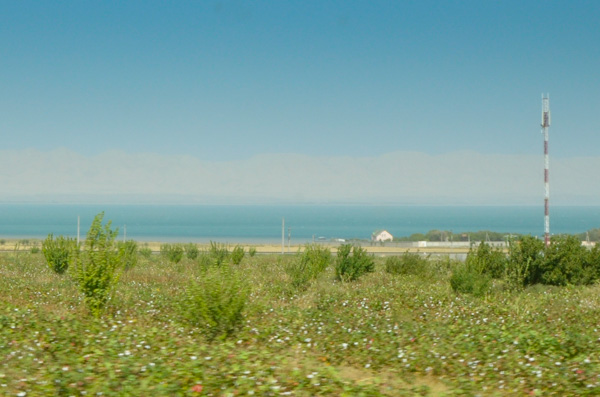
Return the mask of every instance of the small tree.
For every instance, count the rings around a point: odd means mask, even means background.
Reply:
[[[93,315],[98,316],[102,313],[120,276],[121,258],[122,253],[116,248],[115,239],[118,233],[118,229],[112,230],[110,220],[102,227],[103,211],[94,218],[86,238],[83,251],[74,256],[73,267],[74,278],[78,285],[79,289],[84,295],[85,302]]]
[[[365,249],[345,243],[338,248],[335,265],[336,279],[343,281],[354,281],[364,274],[370,272],[374,272],[374,261],[372,256],[368,255]]]
[[[56,274],[63,274],[68,269],[69,263],[77,248],[75,240],[61,236],[54,238],[53,234],[49,234],[47,238],[42,243],[42,251],[48,265]]]

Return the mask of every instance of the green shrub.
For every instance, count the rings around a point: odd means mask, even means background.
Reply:
[[[202,267],[206,267],[211,266],[215,264],[213,259],[210,253],[205,252],[201,252],[203,253],[200,253],[197,259],[200,266]]]
[[[491,286],[491,279],[489,275],[483,273],[477,268],[472,265],[465,263],[463,264],[459,264],[454,270],[450,279],[450,283],[452,288],[455,292],[471,294],[479,297],[487,294]]]
[[[411,253],[407,251],[400,256],[395,256],[387,257],[385,261],[385,268],[386,272],[391,274],[414,275],[420,275],[425,273],[428,269],[429,262],[428,259],[421,256],[417,253]]]
[[[128,270],[136,266],[138,262],[138,243],[132,240],[122,242],[118,242],[117,246],[120,253],[122,264],[124,269]]]
[[[201,328],[204,335],[210,340],[223,339],[231,335],[243,325],[243,314],[249,295],[249,289],[243,278],[234,271],[230,265],[223,266],[208,266],[203,274],[194,281],[188,285],[180,308],[183,318],[193,325]]]
[[[184,251],[184,247],[180,244],[161,244],[160,251],[161,255],[171,262],[174,263],[178,263],[183,259]]]
[[[551,244],[545,249],[544,259],[542,265],[543,272],[541,276],[542,282],[545,284],[561,286],[572,284],[573,285],[587,285],[593,283],[596,279],[597,269],[594,265],[588,261],[589,255],[588,251],[575,236],[570,235],[565,237],[559,236],[552,238]]]
[[[493,278],[497,279],[501,278],[505,275],[506,259],[506,255],[501,250],[492,248],[490,245],[482,241],[478,246],[476,250],[471,249],[468,254],[466,260],[467,265],[475,269],[480,273],[488,275]]]
[[[146,244],[138,250],[139,255],[147,259],[151,257],[152,253],[152,251],[150,247]]]
[[[507,275],[509,282],[513,284],[512,287],[519,289],[522,286],[537,284],[542,282],[544,255],[544,242],[532,236],[521,236],[517,242],[510,242],[509,249],[509,254],[507,264]]]
[[[221,244],[211,241],[209,249],[209,253],[213,260],[215,265],[221,265],[228,259],[229,253],[226,245]]]
[[[198,256],[200,252],[196,244],[192,243],[189,243],[184,246],[186,257],[191,260],[195,260]]]
[[[250,247],[248,251],[248,255],[251,257],[254,257],[257,252],[257,251],[255,247]]]
[[[591,250],[584,247],[576,236],[557,236],[553,237],[549,246],[545,247],[543,241],[530,236],[524,236],[516,243],[511,245],[507,273],[507,277],[516,287],[539,284],[562,286],[569,285],[590,285],[600,278],[600,254],[597,247]]]
[[[98,316],[102,313],[120,276],[119,270],[122,265],[121,258],[122,252],[118,250],[114,241],[118,233],[117,229],[111,230],[109,221],[102,227],[104,211],[95,217],[86,238],[82,252],[78,252],[74,255],[73,268],[74,278],[79,288],[80,292],[84,294],[84,301],[93,315]]]
[[[74,254],[76,249],[76,240],[61,236],[54,238],[53,234],[49,234],[47,238],[42,243],[42,251],[48,265],[56,274],[63,274],[68,268],[71,258]]]
[[[245,254],[243,247],[236,245],[232,251],[231,254],[231,259],[233,264],[238,265],[240,264]]]
[[[374,261],[372,256],[368,255],[365,249],[347,244],[339,246],[337,253],[337,257],[335,263],[335,271],[337,279],[345,282],[355,280],[366,273],[374,271]]]
[[[298,254],[296,259],[286,264],[285,269],[286,273],[291,277],[293,288],[305,288],[310,281],[314,279],[327,268],[331,261],[331,254],[329,250],[330,249],[314,244],[312,245],[306,245],[304,251]]]

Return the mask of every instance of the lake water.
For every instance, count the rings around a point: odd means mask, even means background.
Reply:
[[[120,237],[126,230],[126,238],[141,241],[206,242],[210,240],[221,242],[251,242],[258,243],[281,242],[282,218],[285,218],[286,241],[290,232],[292,243],[308,242],[315,238],[350,238],[369,239],[372,232],[378,229],[385,229],[397,236],[407,236],[413,233],[424,233],[432,229],[447,230],[454,233],[483,230],[538,235],[543,235],[543,207],[525,206],[521,207],[399,206],[351,206],[347,205],[291,206],[141,205],[66,205],[0,204],[0,237],[35,238],[44,238],[50,233],[56,235],[77,236],[77,218],[80,217],[81,236],[84,237],[95,215],[101,211],[105,211],[105,220],[112,220],[112,226],[120,228]],[[551,233],[579,233],[600,226],[600,207],[564,207],[551,207]]]

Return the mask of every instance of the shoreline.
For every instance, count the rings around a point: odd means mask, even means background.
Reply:
[[[415,243],[407,243],[403,242],[380,244],[371,243],[370,241],[348,241],[347,243],[361,246],[369,253],[379,256],[392,255],[399,255],[406,252],[415,253],[419,253],[427,255],[466,255],[469,251],[470,247],[465,244],[454,243],[450,242],[446,243],[437,243],[432,247],[419,246]],[[312,242],[293,243],[288,246],[287,241],[283,248],[281,244],[269,243],[233,242],[223,243],[215,241],[217,243],[225,246],[230,249],[236,246],[241,246],[247,253],[250,248],[254,248],[258,254],[282,254],[287,255],[301,252],[307,244],[312,244]],[[24,252],[29,251],[33,248],[41,249],[43,239],[0,238],[0,252]],[[132,240],[137,242],[139,248],[148,247],[155,253],[159,253],[161,245],[166,244],[189,244],[191,242],[160,241],[144,241]],[[342,243],[340,242],[316,242],[315,243],[330,249],[333,254],[337,253],[337,249]],[[210,242],[204,243],[191,243],[196,245],[202,251],[207,251],[210,247]]]

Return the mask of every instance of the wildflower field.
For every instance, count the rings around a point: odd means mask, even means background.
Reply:
[[[300,255],[247,255],[238,263],[221,263],[239,283],[241,307],[240,323],[220,333],[206,333],[211,325],[199,320],[215,307],[196,306],[187,297],[191,285],[202,280],[219,281],[207,273],[205,255],[173,262],[163,255],[140,256],[135,266],[123,271],[102,315],[91,315],[69,270],[62,275],[51,270],[42,253],[13,252],[0,254],[0,395],[25,396],[63,395],[144,396],[330,395],[334,396],[489,395],[600,395],[600,289],[597,285],[573,287],[531,286],[514,292],[496,280],[484,296],[455,293],[449,282],[456,263],[449,260],[430,260],[418,275],[386,273],[385,258],[373,258],[375,268],[351,281],[336,276],[334,265],[322,262],[323,270],[301,279],[290,269],[295,263],[303,267]],[[229,289],[229,299],[238,294]],[[200,315],[194,323],[195,309]]]

